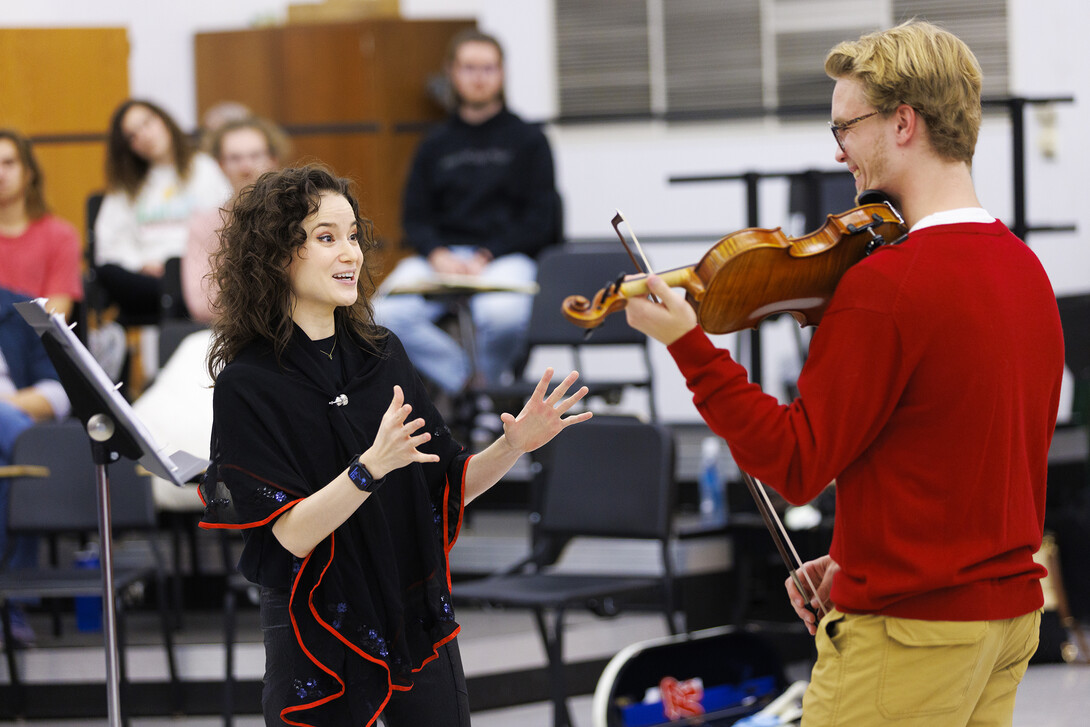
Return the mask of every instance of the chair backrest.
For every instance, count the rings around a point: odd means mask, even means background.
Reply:
[[[85,237],[86,241],[85,252],[89,266],[93,266],[94,262],[94,254],[96,238],[95,235],[95,224],[104,199],[105,193],[101,191],[96,191],[89,194],[85,201]]]
[[[177,319],[190,322],[187,306],[184,299],[181,268],[181,258],[172,256],[165,261],[163,274],[161,278],[160,316],[163,321]]]
[[[188,319],[176,318],[163,320],[160,325],[158,346],[159,366],[163,367],[185,339],[191,334],[207,328],[206,324]]]
[[[20,477],[11,479],[8,528],[15,532],[56,533],[79,532],[96,532],[98,527],[96,475],[89,438],[78,419],[71,419],[60,422],[43,422],[30,427],[17,438],[13,453],[13,464],[40,465],[50,469],[47,477]],[[108,466],[112,523],[115,530],[147,530],[155,527],[156,519],[149,477],[138,475],[133,461],[123,459]]]
[[[1074,392],[1072,408],[1072,423],[1083,424],[1090,422],[1090,294],[1057,297],[1057,301],[1064,337],[1065,363],[1072,373],[1074,380]],[[1086,474],[1090,481],[1090,468]]]
[[[105,196],[103,192],[97,191],[88,195],[85,201],[85,222],[84,233],[85,241],[84,252],[85,272],[83,277],[84,297],[83,305],[85,309],[83,314],[86,319],[88,313],[100,314],[106,306],[103,293],[97,282],[97,277],[95,269],[95,252],[96,246],[95,223]],[[84,320],[82,328],[86,328],[87,320]]]
[[[551,248],[542,253],[538,261],[537,280],[539,291],[534,299],[528,330],[529,345],[547,345],[646,344],[646,336],[627,325],[622,314],[610,316],[586,339],[584,330],[567,321],[561,313],[561,304],[567,296],[578,294],[591,299],[597,291],[627,272],[634,272],[628,256],[619,246],[614,249],[604,250],[591,245],[570,244]]]
[[[672,514],[675,496],[672,435],[665,427],[626,417],[597,417],[564,430],[553,440],[545,469],[541,508],[540,531],[543,535],[668,539],[672,532]]]

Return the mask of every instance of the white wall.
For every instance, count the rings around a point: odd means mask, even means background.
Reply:
[[[550,128],[569,236],[602,238],[612,234],[609,224],[615,208],[623,209],[638,235],[671,235],[709,239],[745,226],[742,189],[732,184],[669,185],[668,176],[770,170],[834,169],[833,144],[823,119],[781,122],[770,118],[729,122],[672,124],[638,123]],[[1012,91],[1029,97],[1074,96],[1077,102],[1054,107],[1050,124],[1036,109],[1028,113],[1027,158],[1028,220],[1030,224],[1077,223],[1080,233],[1036,235],[1029,242],[1042,260],[1059,294],[1090,291],[1090,205],[1084,201],[1084,171],[1090,167],[1090,57],[1085,30],[1090,27],[1090,8],[1081,0],[1009,0]],[[126,26],[132,49],[130,67],[132,94],[160,100],[186,127],[195,127],[193,33],[204,30],[235,29],[285,17],[288,0],[189,0],[170,2],[139,0],[40,0],[0,5],[1,26]],[[508,95],[511,107],[529,119],[548,119],[557,115],[553,10],[552,0],[401,0],[402,15],[409,18],[476,17],[481,27],[501,37],[507,53]],[[1002,117],[990,116],[983,126],[973,170],[983,203],[1000,218],[1011,219],[1009,123]],[[667,418],[687,419],[695,416],[671,363],[659,351],[656,367],[662,379],[656,396]],[[774,226],[786,224],[786,185],[770,182],[762,187],[761,225]],[[650,246],[654,264],[659,268],[695,262],[706,244],[659,244]],[[769,334],[765,373],[773,378],[793,346],[789,336]]]

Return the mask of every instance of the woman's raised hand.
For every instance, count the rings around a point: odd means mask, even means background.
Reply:
[[[368,469],[375,478],[380,478],[389,472],[415,462],[436,462],[440,459],[438,455],[420,452],[417,448],[431,439],[431,433],[419,431],[426,425],[423,418],[407,420],[412,411],[412,406],[405,402],[404,394],[400,386],[394,385],[392,401],[384,414],[372,445],[365,454],[364,459]]]
[[[544,445],[566,427],[588,420],[593,414],[589,411],[565,417],[566,413],[589,392],[585,385],[570,396],[563,398],[580,375],[575,371],[570,372],[550,393],[546,394],[554,373],[553,368],[548,367],[537,385],[533,394],[517,416],[507,413],[500,414],[504,429],[504,438],[513,449],[523,453],[532,451]]]

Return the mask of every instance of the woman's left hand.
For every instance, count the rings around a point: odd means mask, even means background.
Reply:
[[[523,453],[532,451],[542,446],[567,427],[590,419],[594,415],[589,411],[566,417],[565,413],[588,393],[587,387],[583,386],[572,395],[564,398],[566,393],[579,377],[578,372],[573,371],[546,396],[549,384],[555,371],[550,367],[545,370],[533,393],[517,417],[507,413],[500,414],[504,429],[504,438],[513,449]]]

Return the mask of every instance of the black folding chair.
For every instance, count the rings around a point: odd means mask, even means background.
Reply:
[[[84,538],[98,530],[95,473],[89,440],[78,419],[61,422],[37,424],[24,432],[16,441],[13,458],[15,469],[24,473],[12,478],[9,499],[8,534],[34,534],[44,536],[73,536]],[[180,712],[180,692],[168,609],[164,562],[154,535],[157,526],[150,482],[136,471],[134,462],[122,461],[109,468],[111,512],[114,532],[139,531],[149,533],[148,550],[136,552],[115,551],[114,584],[120,658],[120,680],[123,691],[126,685],[124,618],[124,594],[139,583],[153,581],[156,585],[162,631],[175,709]],[[25,709],[25,695],[15,658],[9,607],[9,602],[37,598],[67,598],[103,596],[102,573],[55,562],[32,570],[0,571],[0,608],[8,670],[15,697],[14,713],[21,716]]]
[[[453,595],[458,603],[532,610],[548,656],[555,726],[570,725],[564,682],[563,646],[564,616],[569,609],[584,608],[604,617],[616,615],[627,602],[657,596],[671,633],[678,633],[674,621],[674,577],[670,555],[674,496],[672,436],[664,427],[630,418],[596,418],[563,431],[549,446],[540,511],[530,517],[538,521],[532,556],[486,579],[455,584]],[[605,562],[601,574],[569,574],[548,567],[572,538],[651,539],[660,543],[661,575],[620,576]]]
[[[547,249],[538,260],[537,281],[540,291],[535,294],[527,330],[527,348],[516,371],[516,381],[510,384],[477,386],[468,392],[467,399],[471,403],[483,394],[495,403],[495,410],[517,410],[534,391],[540,372],[526,377],[525,367],[536,347],[556,347],[570,354],[572,366],[582,374],[579,385],[588,385],[588,399],[600,398],[615,404],[627,390],[633,387],[647,391],[649,419],[656,420],[656,412],[652,388],[652,369],[646,335],[627,325],[622,314],[611,316],[589,334],[563,317],[561,305],[567,296],[577,294],[592,297],[594,293],[626,272],[635,272],[627,254],[618,245],[608,249],[586,244],[568,244]],[[612,357],[610,366],[596,367],[586,365],[588,358],[606,350],[629,351],[634,355],[621,366],[625,375],[620,375]],[[460,414],[462,418],[472,418],[477,412],[473,405]],[[456,420],[455,427],[465,424]]]

